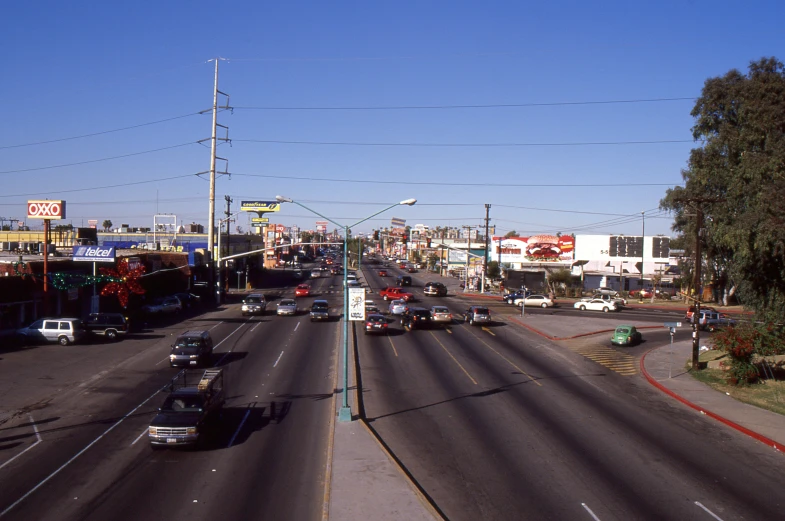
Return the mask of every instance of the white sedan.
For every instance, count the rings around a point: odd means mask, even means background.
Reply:
[[[525,305],[528,306],[540,307],[545,308],[554,306],[554,302],[546,296],[542,295],[530,295],[524,299],[525,298],[519,298],[514,300],[514,304],[520,307],[524,304],[525,299]]]
[[[616,311],[619,309],[615,302],[598,299],[593,299],[586,301],[579,301],[574,304],[574,308],[582,310],[591,310],[607,312],[612,311]]]

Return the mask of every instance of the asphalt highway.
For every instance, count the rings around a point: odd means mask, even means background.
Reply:
[[[637,373],[613,369],[502,319],[489,328],[456,323],[446,328],[405,332],[394,322],[389,336],[367,336],[357,327],[358,347],[364,413],[370,424],[439,509],[451,520],[569,519],[574,520],[682,520],[783,519],[781,484],[785,478],[782,455],[679,406],[651,388]],[[423,307],[444,303],[457,315],[469,303],[460,297],[435,298],[422,296],[423,277],[414,274],[414,291]],[[624,320],[622,316],[651,317],[652,324],[662,324],[662,313],[627,310],[607,317],[609,328]],[[380,278],[374,269],[364,270],[373,289],[395,280]],[[573,310],[536,310],[532,313],[563,313],[567,321]],[[509,308],[493,304],[492,309],[510,313]],[[667,334],[656,337],[667,342]]]
[[[336,321],[312,324],[305,310],[295,317],[277,317],[272,312],[260,317],[242,317],[237,302],[187,320],[146,328],[143,333],[114,344],[47,346],[5,353],[2,362],[12,381],[4,381],[4,410],[16,411],[0,428],[0,519],[38,520],[243,519],[305,520],[321,518],[327,454],[341,295],[338,276],[310,281],[319,296],[299,299],[305,309],[314,298],[327,298]],[[216,365],[226,368],[227,407],[221,423],[212,434],[205,450],[151,450],[146,438],[146,428],[165,396],[157,391],[179,371],[168,366],[167,354],[175,334],[194,329],[209,329],[214,340]],[[293,286],[274,293],[293,297]],[[275,310],[275,300],[267,308]]]

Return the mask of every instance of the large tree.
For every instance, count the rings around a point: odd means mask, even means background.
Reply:
[[[764,318],[780,322],[785,320],[785,153],[785,70],[783,63],[774,58],[766,58],[750,63],[747,74],[734,69],[721,77],[708,79],[692,112],[695,122],[692,136],[703,144],[691,151],[687,168],[681,172],[686,185],[668,190],[660,206],[675,213],[674,230],[684,233],[689,238],[694,238],[696,215],[700,209],[704,217],[701,238],[706,256],[705,263],[714,277],[713,282],[737,287],[740,301],[753,308]]]

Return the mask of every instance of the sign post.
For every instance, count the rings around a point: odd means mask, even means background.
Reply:
[[[670,349],[669,356],[670,354],[669,373],[669,380],[672,376],[673,354],[673,345],[676,327],[681,327],[682,323],[680,322],[665,322],[664,327],[669,327],[670,337]]]
[[[49,314],[48,272],[48,250],[50,230],[50,220],[63,220],[66,215],[66,205],[65,201],[59,200],[33,200],[27,202],[27,214],[28,219],[44,219],[44,246],[43,279],[44,303],[45,313]]]
[[[348,287],[349,303],[349,321],[365,321],[365,287]]]

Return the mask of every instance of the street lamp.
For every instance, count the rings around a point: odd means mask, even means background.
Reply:
[[[642,224],[642,233],[641,256],[642,258],[640,274],[639,291],[639,303],[643,303],[643,298],[642,293],[644,281],[644,267],[645,257],[644,253],[645,249],[645,212],[641,210]]]
[[[416,199],[411,198],[389,206],[351,225],[346,225],[339,223],[304,205],[290,198],[277,195],[275,200],[280,203],[293,203],[322,218],[344,229],[344,260],[343,264],[344,268],[343,281],[344,292],[343,335],[343,378],[342,405],[339,411],[338,419],[342,422],[348,422],[352,420],[351,410],[348,403],[348,323],[349,319],[347,278],[348,272],[347,266],[348,264],[348,230],[388,210],[400,205],[412,206],[416,203]]]

